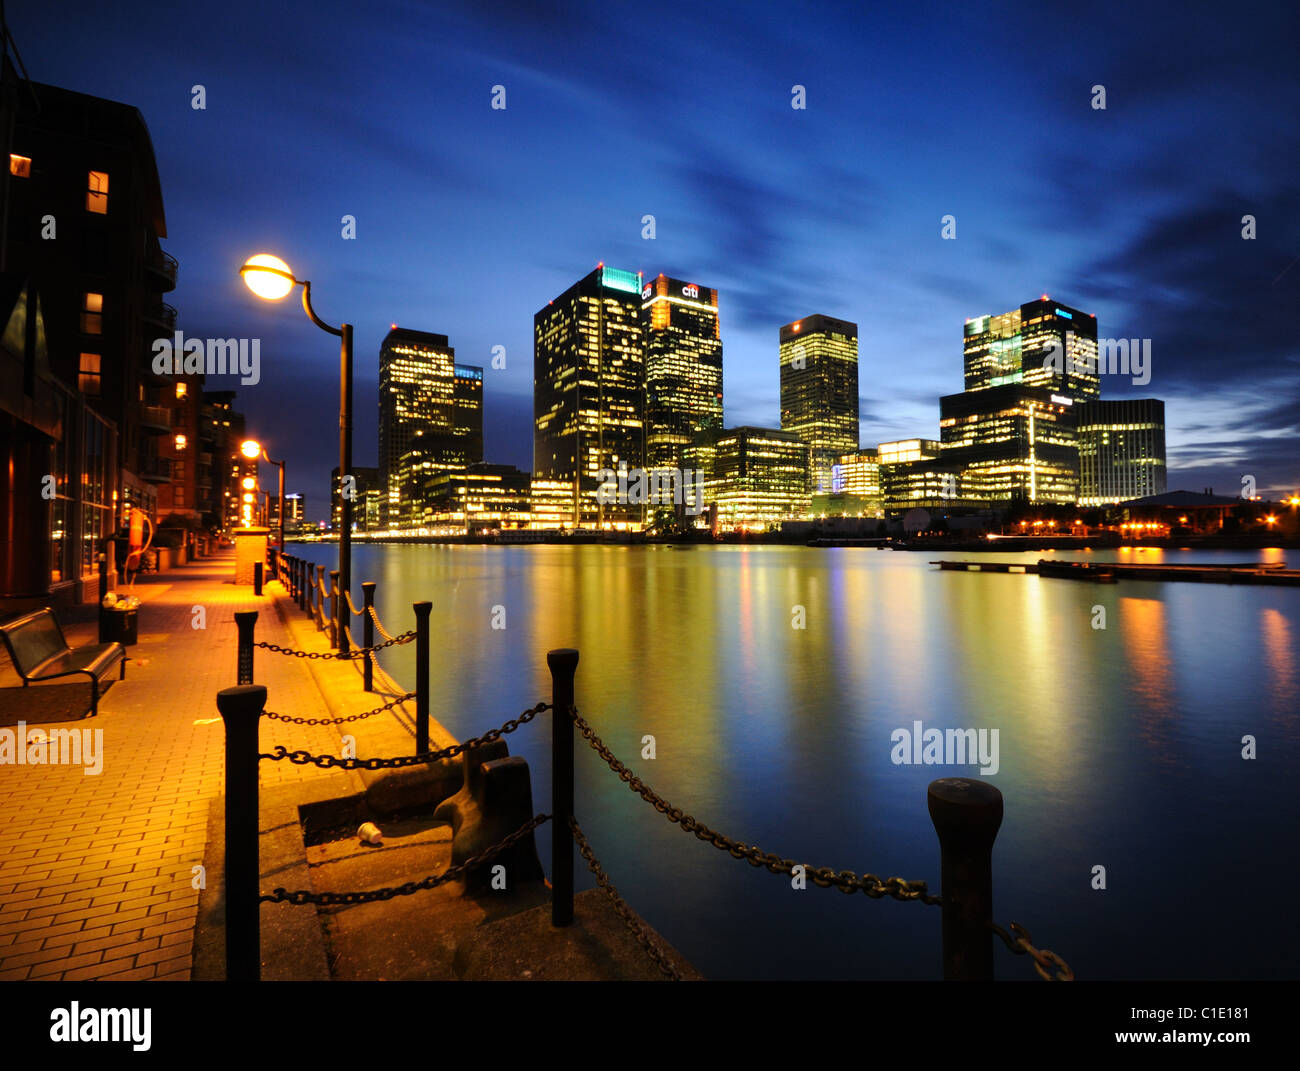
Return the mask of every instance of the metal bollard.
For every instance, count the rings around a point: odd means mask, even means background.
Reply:
[[[258,724],[265,705],[267,692],[265,686],[250,685],[223,689],[216,697],[217,706],[225,726],[225,897],[226,981],[260,981],[260,901],[258,774]]]
[[[258,611],[242,611],[234,614],[238,632],[237,685],[253,685],[254,655],[254,635],[255,625],[258,618]]]
[[[568,710],[574,703],[574,682],[579,655],[576,649],[556,649],[547,653],[547,662],[553,678],[552,711],[552,813],[553,821],[552,850],[552,926],[566,926],[572,924],[574,885],[573,862],[574,843],[570,824],[574,803],[574,724]]]
[[[107,621],[104,606],[104,601],[108,593],[107,564],[108,553],[105,549],[98,556],[99,604],[98,619],[99,625],[98,642],[102,644],[108,642],[106,635],[106,627]],[[106,540],[105,547],[111,545]]]
[[[263,563],[260,561],[254,563],[253,568],[253,578],[254,596],[262,596],[263,574]]]
[[[431,602],[425,601],[413,604],[416,622],[416,754],[423,754],[429,750],[429,695],[430,617],[432,606]]]
[[[368,649],[363,661],[363,687],[365,692],[373,692],[373,654],[368,650],[374,646],[375,639],[373,618],[371,613],[374,603],[376,582],[363,582],[362,586],[363,594],[363,646]]]
[[[992,885],[991,852],[1003,815],[1003,800],[1000,791],[987,781],[965,778],[943,778],[931,782],[928,788],[928,809],[940,841],[941,858],[943,967],[945,980],[993,980]]]

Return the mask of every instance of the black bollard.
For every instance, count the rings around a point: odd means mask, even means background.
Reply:
[[[365,692],[373,692],[373,655],[369,649],[373,647],[375,635],[373,618],[371,613],[374,603],[376,582],[363,582],[363,645],[367,650],[363,662],[363,687]]]
[[[552,807],[553,823],[552,846],[552,926],[566,926],[572,923],[574,886],[573,861],[574,843],[570,823],[574,805],[574,724],[569,712],[574,703],[574,681],[580,652],[573,649],[556,649],[547,653],[547,662],[553,678],[552,713]]]
[[[258,611],[242,611],[234,614],[238,632],[237,685],[253,685],[254,633]]]
[[[413,604],[416,621],[416,754],[423,754],[429,750],[429,690],[430,624],[431,602],[426,601]]]
[[[1002,793],[988,781],[965,778],[943,778],[931,782],[928,788],[928,809],[940,841],[941,857],[943,966],[945,980],[993,980],[992,889],[991,853],[1003,816]]]
[[[99,603],[98,618],[99,630],[98,643],[107,643],[108,620],[104,607],[104,601],[108,592],[107,564],[108,557],[107,548],[98,557]],[[111,545],[106,540],[105,544],[106,548]]]
[[[217,707],[225,725],[226,744],[225,749],[225,898],[226,976],[228,981],[260,981],[260,893],[258,783],[258,723],[265,704],[267,692],[264,686],[250,685],[225,689],[217,694]]]
[[[263,574],[263,563],[260,561],[254,563],[253,568],[253,578],[254,596],[262,596]]]

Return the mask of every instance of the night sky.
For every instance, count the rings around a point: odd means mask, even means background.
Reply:
[[[179,285],[170,297],[187,336],[262,338],[262,383],[240,389],[238,406],[319,519],[337,444],[337,342],[310,324],[295,301],[261,303],[242,286],[236,270],[250,253],[273,252],[311,282],[319,315],[356,324],[356,465],[375,464],[378,347],[390,324],[448,334],[459,361],[485,367],[485,458],[531,469],[532,314],[597,263],[688,279],[719,290],[727,423],[778,426],[778,326],[820,312],[860,324],[861,444],[909,436],[938,437],[938,396],[962,389],[962,325],[967,317],[1006,311],[1043,293],[1097,314],[1100,336],[1151,338],[1153,376],[1146,387],[1103,376],[1103,397],[1157,396],[1168,404],[1170,487],[1236,494],[1249,473],[1265,495],[1300,487],[1300,123],[1300,10],[1294,4],[904,5],[885,15],[864,4],[829,4],[311,4],[292,10],[265,2],[209,4],[8,4],[10,26],[32,78],[138,106],[153,136]],[[943,215],[956,216],[957,240],[940,239]],[[1258,239],[1241,239],[1244,214],[1257,217]],[[342,215],[356,216],[357,240],[341,238]],[[807,110],[790,108],[794,84],[806,86]],[[490,369],[493,346],[506,346],[507,369]],[[206,111],[191,108],[192,85],[206,87]],[[641,238],[644,214],[656,216],[656,240]],[[496,84],[506,87],[505,111],[489,107]],[[1090,107],[1096,84],[1106,87],[1106,111]]]

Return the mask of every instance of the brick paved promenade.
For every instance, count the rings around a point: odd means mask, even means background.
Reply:
[[[210,557],[139,581],[134,592],[142,597],[138,644],[130,648],[127,676],[101,699],[98,718],[64,721],[48,727],[103,729],[103,770],[88,776],[79,765],[0,766],[0,979],[189,979],[199,892],[193,886],[193,867],[203,862],[210,805],[223,792],[224,730],[215,706],[216,691],[236,683],[236,611],[258,609],[257,639],[323,650],[326,642],[297,620],[288,628],[273,603],[290,606],[275,583],[258,599],[249,587],[233,586],[233,556]],[[268,709],[291,715],[314,716],[370,709],[384,702],[337,677],[356,672],[346,666],[278,656],[257,651],[255,680],[268,687]],[[290,726],[262,720],[262,751],[280,743],[318,753],[340,754],[340,736],[336,727]],[[263,787],[330,774],[317,768],[263,762],[261,775]],[[96,628],[84,607],[69,616],[86,620],[66,628],[71,645],[96,641]],[[21,684],[4,654],[0,654],[0,689]],[[394,716],[385,714],[387,739],[402,738],[405,730]],[[206,629],[193,629],[195,606],[205,607]]]

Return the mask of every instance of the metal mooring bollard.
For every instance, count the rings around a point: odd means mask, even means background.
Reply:
[[[1003,815],[1002,793],[987,781],[965,778],[943,778],[931,782],[928,788],[928,809],[940,841],[941,857],[943,965],[945,980],[993,980],[992,889],[991,852]]]
[[[574,885],[573,862],[574,842],[570,824],[574,803],[574,723],[568,712],[574,704],[576,670],[580,653],[574,649],[556,649],[547,653],[547,661],[553,677],[552,714],[552,817],[552,926],[566,926],[572,924]]]
[[[329,575],[329,611],[330,619],[329,628],[330,646],[336,650],[342,650],[341,630],[343,622],[340,616],[340,605],[341,597],[339,589],[339,570],[330,570]]]
[[[258,611],[242,611],[234,614],[238,632],[237,679],[238,685],[251,685],[253,681],[254,635],[255,625],[258,618]]]
[[[254,563],[253,568],[253,584],[255,596],[261,596],[263,583],[263,563],[259,561]]]
[[[260,887],[258,788],[258,724],[265,705],[267,692],[265,686],[249,685],[225,689],[217,694],[217,707],[225,725],[226,744],[225,861],[226,975],[228,981],[260,981]]]
[[[423,754],[429,750],[429,699],[430,617],[432,606],[431,602],[425,601],[413,604],[416,623],[416,754]]]

